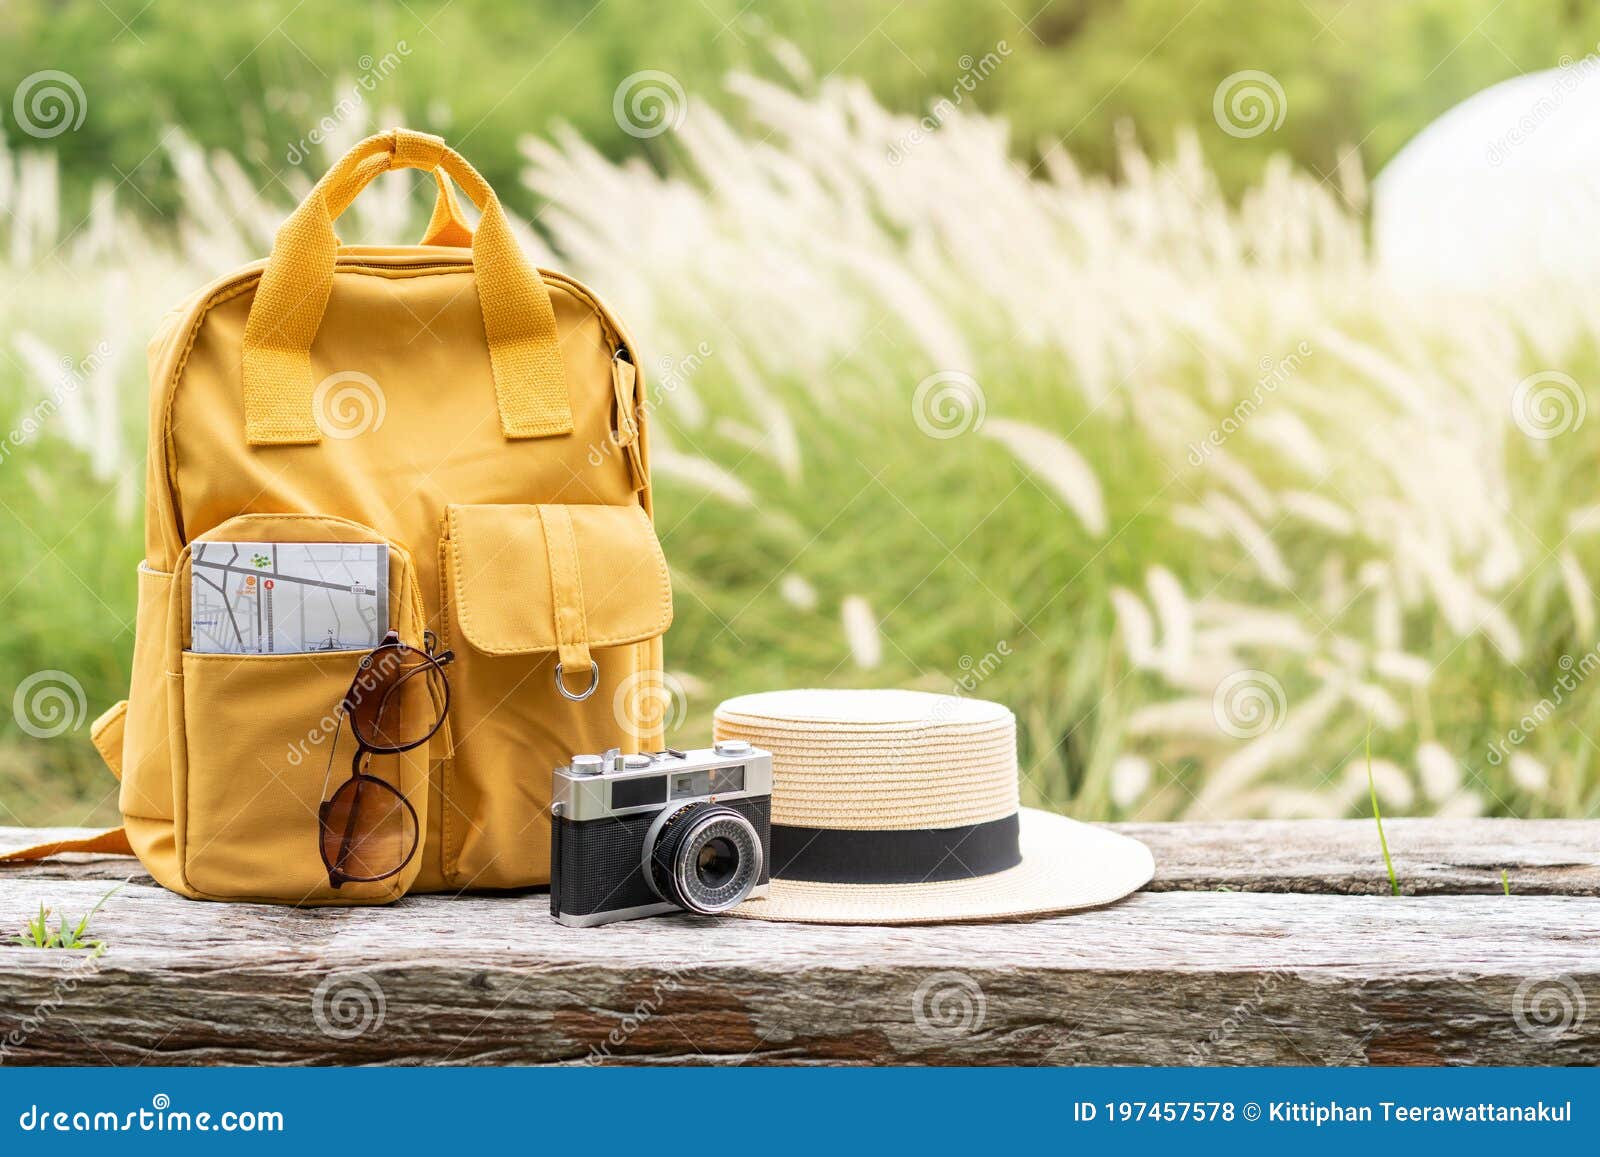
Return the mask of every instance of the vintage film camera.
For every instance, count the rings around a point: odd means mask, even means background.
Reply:
[[[552,810],[551,912],[563,925],[582,927],[677,911],[710,915],[727,911],[747,899],[765,895],[769,883],[771,755],[741,740],[728,740],[708,749],[623,755],[614,749],[599,755],[579,755],[555,771]]]

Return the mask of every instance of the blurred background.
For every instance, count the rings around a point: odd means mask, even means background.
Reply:
[[[1595,693],[1598,420],[1585,422],[1595,369],[1600,9],[1566,0],[1294,0],[813,0],[446,0],[204,5],[164,0],[0,0],[0,520],[0,825],[113,821],[112,785],[88,741],[88,721],[125,693],[141,532],[146,342],[163,313],[216,275],[267,253],[277,223],[334,157],[373,129],[399,123],[444,134],[494,182],[538,261],[586,279],[634,329],[653,388],[658,523],[676,584],[664,711],[673,743],[702,742],[721,697],[780,685],[908,686],[1002,700],[1019,715],[1027,801],[1093,819],[1369,815],[1368,772],[1387,814],[1589,816],[1600,803]],[[419,174],[391,174],[340,225],[347,240],[407,241],[420,234],[433,186]]]

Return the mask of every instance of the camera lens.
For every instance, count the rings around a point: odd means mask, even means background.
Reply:
[[[716,837],[701,847],[696,860],[696,873],[701,886],[710,889],[718,889],[734,877],[740,861],[736,850],[731,841],[723,837]]]
[[[668,818],[658,832],[652,846],[645,848],[650,884],[663,899],[694,912],[708,915],[726,911],[745,899],[760,877],[764,860],[759,836],[746,816],[730,807],[702,803],[688,806]]]

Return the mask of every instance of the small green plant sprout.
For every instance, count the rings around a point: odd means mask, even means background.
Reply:
[[[1506,869],[1501,869],[1501,879],[1503,894],[1508,897],[1512,894],[1509,884],[1508,874]]]
[[[16,944],[26,948],[89,951],[92,957],[98,957],[104,953],[107,946],[103,940],[90,937],[90,922],[111,896],[124,885],[119,884],[107,892],[97,903],[74,924],[70,924],[64,915],[53,930],[48,923],[52,911],[41,902],[37,916],[29,919],[15,939]]]
[[[1371,731],[1369,726],[1366,741],[1366,761],[1369,786],[1369,794],[1382,852],[1389,880],[1392,895],[1399,896],[1400,890],[1383,827],[1382,819],[1375,787],[1371,758]]]

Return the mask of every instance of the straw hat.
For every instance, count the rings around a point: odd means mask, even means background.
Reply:
[[[771,920],[825,923],[899,924],[1030,918],[1109,903],[1139,889],[1154,874],[1151,853],[1138,841],[1048,812],[1019,807],[1014,715],[1003,705],[961,697],[895,690],[797,690],[746,695],[722,702],[715,715],[715,739],[745,739],[773,754],[772,881],[768,896],[735,908],[733,915]]]

